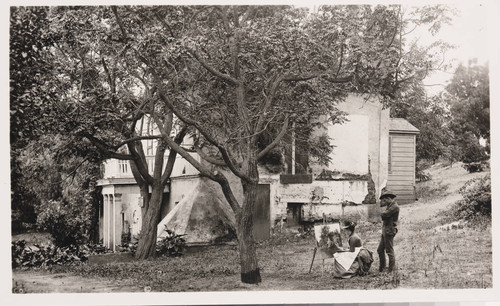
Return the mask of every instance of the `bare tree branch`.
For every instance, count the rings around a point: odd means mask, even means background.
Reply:
[[[122,37],[122,38],[125,42],[127,39],[127,34],[120,16],[118,15],[117,8],[116,6],[112,6],[111,8],[119,26],[121,31]]]
[[[120,148],[122,146],[131,142],[139,141],[142,140],[146,140],[151,139],[151,140],[155,139],[159,139],[162,137],[159,135],[147,135],[143,136],[138,136],[127,139],[112,147],[116,147],[116,149]]]
[[[198,145],[194,145],[195,152],[199,155],[205,160],[210,163],[219,166],[226,166],[226,164],[223,160],[212,157],[205,153]]]
[[[233,85],[238,85],[240,82],[236,79],[227,74],[222,73],[211,66],[204,60],[202,58],[201,59],[197,53],[191,50],[188,50],[189,54],[190,54],[208,71],[213,75]]]
[[[167,181],[170,177],[174,166],[177,155],[177,151],[170,149],[168,158],[166,166],[161,179],[162,183],[163,184],[167,182]],[[177,144],[181,144],[188,131],[188,127],[187,126],[183,126],[180,130],[175,137],[173,141]],[[166,137],[170,139],[170,135]],[[168,141],[166,141],[167,143],[168,145]]]
[[[179,119],[187,124],[192,126],[196,128],[204,137],[208,141],[216,147],[221,153],[224,160],[226,164],[231,170],[236,175],[242,179],[246,180],[249,178],[238,169],[236,167],[234,162],[226,148],[210,135],[206,130],[206,129],[199,125],[196,121],[192,120],[180,112],[175,107],[166,97],[160,88],[158,91],[160,97],[165,104]]]
[[[282,126],[280,132],[276,137],[268,146],[258,153],[257,158],[258,160],[264,157],[267,153],[278,145],[285,135],[288,129],[289,119],[287,116]]]
[[[108,157],[123,160],[133,160],[132,156],[128,154],[123,154],[115,152],[117,148],[114,147],[116,146],[111,146],[103,141],[90,134],[86,132],[82,132],[81,135],[87,139],[93,144],[104,154]]]

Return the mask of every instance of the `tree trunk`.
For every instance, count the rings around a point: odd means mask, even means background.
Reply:
[[[136,254],[137,259],[146,259],[155,258],[156,254],[157,225],[160,221],[161,208],[164,186],[160,184],[156,184],[152,186],[152,192],[147,211],[143,218],[141,232]]]
[[[140,190],[140,194],[142,198],[141,216],[146,216],[149,206],[150,201],[149,186],[145,183],[139,184],[138,182]]]
[[[250,181],[243,181],[244,200],[240,216],[237,216],[237,228],[241,270],[241,280],[243,283],[256,284],[261,282],[261,277],[256,254],[256,246],[253,231],[253,214],[257,193],[258,180],[257,163],[255,162],[249,162],[249,173]]]

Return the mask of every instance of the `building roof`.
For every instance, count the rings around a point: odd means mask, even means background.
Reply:
[[[405,119],[403,118],[390,118],[389,132],[390,131],[391,132],[406,133],[417,134],[421,131],[414,126]]]

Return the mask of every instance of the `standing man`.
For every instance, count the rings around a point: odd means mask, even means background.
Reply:
[[[395,200],[396,196],[395,194],[388,190],[384,190],[380,197],[380,207],[386,207],[386,210],[381,212],[382,223],[383,222],[381,239],[377,250],[379,257],[379,271],[383,272],[386,267],[386,261],[385,254],[386,252],[389,259],[389,267],[388,271],[391,272],[395,269],[396,264],[393,243],[394,238],[397,232],[397,223],[399,215],[399,206]]]

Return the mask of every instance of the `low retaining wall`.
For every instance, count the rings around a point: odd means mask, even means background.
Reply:
[[[310,222],[321,220],[324,218],[329,221],[345,219],[356,220],[371,221],[379,216],[377,204],[350,204],[346,203],[332,204],[320,204],[311,203],[307,204],[304,204],[302,208],[302,215],[303,221]]]

